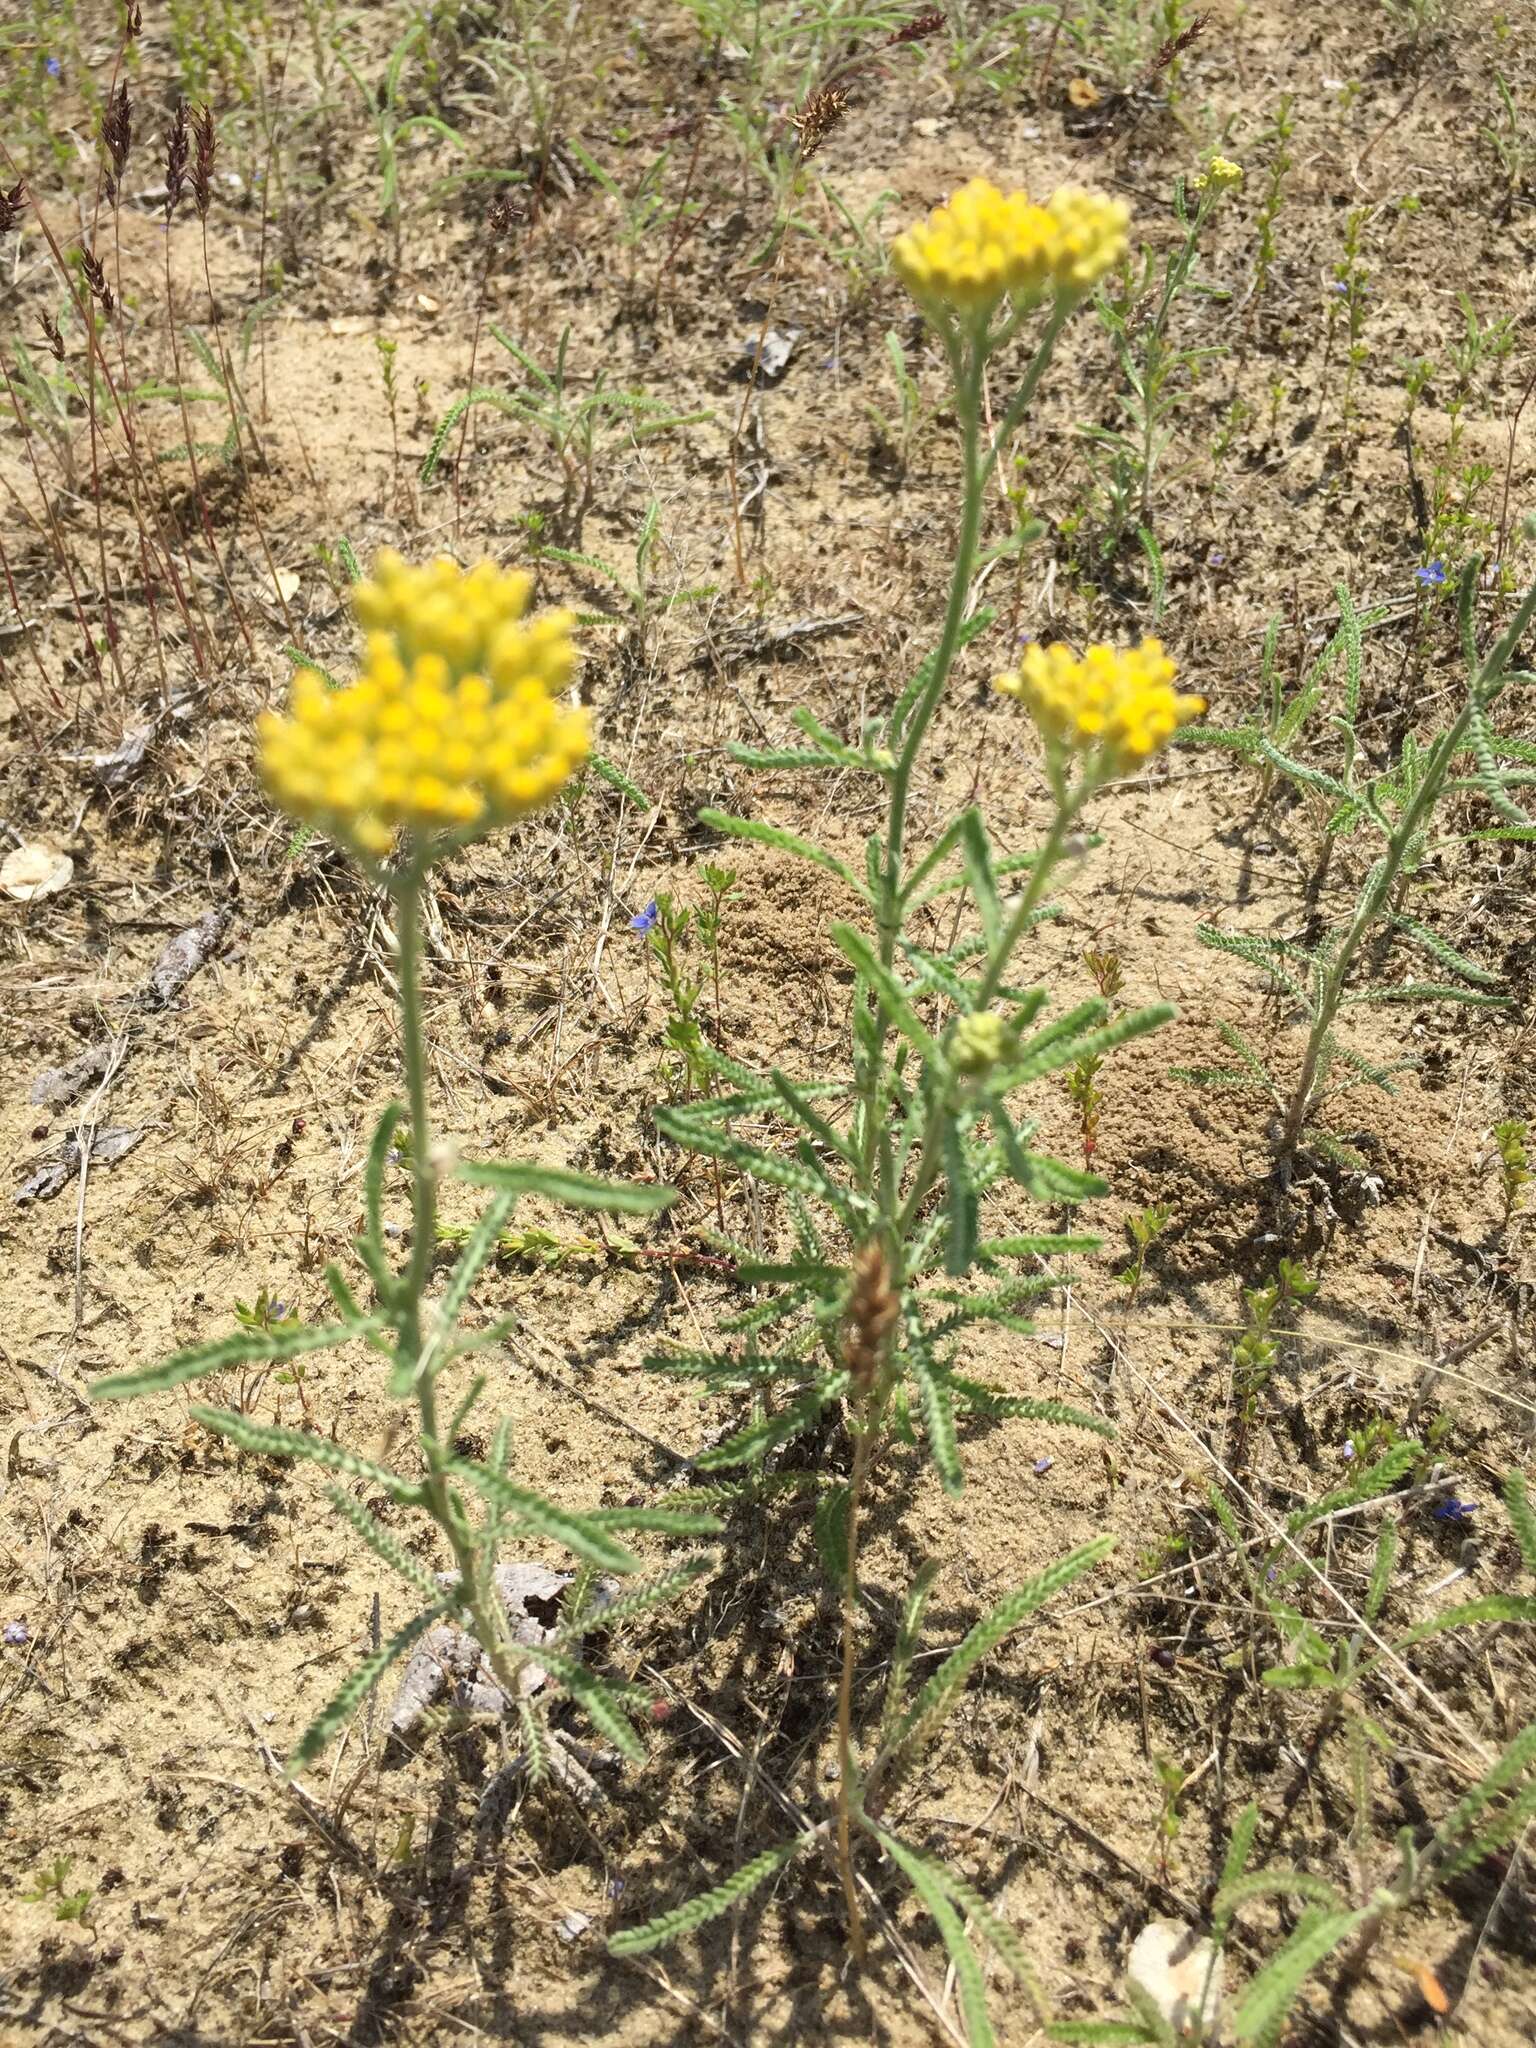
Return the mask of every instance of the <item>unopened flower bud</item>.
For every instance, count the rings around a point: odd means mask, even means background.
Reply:
[[[995,1067],[1006,1054],[1008,1035],[1003,1019],[990,1010],[962,1016],[956,1025],[953,1046],[956,1067],[962,1073],[980,1075]]]

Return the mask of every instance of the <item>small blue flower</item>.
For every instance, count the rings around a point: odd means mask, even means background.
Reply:
[[[1465,1502],[1454,1496],[1450,1496],[1435,1507],[1432,1511],[1433,1518],[1450,1524],[1463,1525],[1470,1521],[1478,1506],[1476,1502]]]
[[[629,920],[629,928],[644,935],[651,932],[658,921],[659,909],[657,901],[653,898],[644,909]]]
[[[1207,564],[1212,567],[1223,567],[1226,562],[1226,554],[1218,548],[1211,548],[1207,556]]]
[[[30,1632],[26,1623],[18,1620],[5,1623],[3,1630],[3,1640],[6,1645],[14,1647],[25,1646],[30,1640]]]
[[[59,59],[55,57],[50,57],[45,60],[45,70],[50,77],[58,78],[61,74],[62,67]]]
[[[1422,565],[1415,570],[1415,579],[1422,587],[1439,587],[1446,582],[1446,571],[1442,561],[1437,558],[1426,564]]]
[[[1054,1460],[1049,1456],[1043,1456],[1032,1465],[1035,1476],[1044,1476],[1052,1467]]]

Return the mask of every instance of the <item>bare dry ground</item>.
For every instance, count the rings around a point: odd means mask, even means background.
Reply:
[[[100,617],[87,423],[77,412],[66,465],[6,423],[0,822],[71,857],[69,886],[0,913],[0,1143],[15,1192],[84,1125],[141,1134],[118,1162],[0,1212],[0,1523],[7,1619],[27,1628],[0,1663],[0,2027],[17,2042],[882,2041],[961,2035],[942,1951],[910,1902],[888,1889],[900,1949],[852,1972],[829,1871],[764,1895],[698,1940],[640,1964],[608,1958],[604,1933],[713,1883],[775,1834],[774,1788],[818,1812],[826,1793],[838,1620],[806,1509],[748,1506],[733,1520],[718,1572],[618,1648],[656,1700],[646,1760],[584,1816],[554,1791],[476,1818],[498,1742],[481,1730],[390,1755],[362,1715],[323,1770],[282,1782],[297,1735],[368,1641],[378,1597],[388,1627],[397,1593],[327,1507],[317,1479],[233,1451],[189,1422],[184,1395],[95,1410],[98,1377],[228,1327],[260,1289],[321,1312],[359,1219],[362,1150],[398,1084],[390,936],[373,892],[322,841],[295,847],[251,767],[253,714],[282,695],[291,641],[343,674],[353,646],[334,547],[527,559],[542,534],[628,570],[647,502],[660,503],[656,588],[689,596],[636,631],[595,573],[543,563],[544,595],[617,615],[588,626],[583,681],[601,745],[650,801],[590,783],[572,805],[458,858],[437,877],[427,1005],[436,1103],[453,1143],[681,1183],[643,1258],[574,1245],[557,1264],[509,1260],[481,1288],[519,1333],[488,1357],[517,1477],[575,1505],[652,1500],[738,1418],[641,1369],[663,1342],[701,1343],[741,1300],[698,1252],[716,1189],[657,1138],[665,1016],[655,964],[627,920],[659,891],[696,902],[714,803],[802,830],[858,855],[873,819],[853,782],[746,776],[729,739],[782,743],[803,704],[852,735],[933,642],[958,497],[940,365],[890,276],[832,255],[843,203],[872,242],[976,172],[1043,189],[1067,177],[1123,192],[1155,247],[1173,238],[1174,176],[1218,144],[1251,166],[1246,189],[1213,221],[1203,274],[1227,293],[1180,314],[1212,354],[1179,417],[1154,503],[1169,599],[1161,631],[1215,716],[1255,704],[1266,622],[1280,615],[1286,673],[1329,632],[1346,579],[1359,602],[1399,601],[1366,641],[1364,728],[1381,759],[1453,701],[1460,676],[1445,596],[1418,585],[1417,489],[1488,469],[1473,508],[1525,581],[1533,551],[1509,537],[1536,497],[1530,189],[1482,134],[1502,114],[1491,83],[1535,121],[1530,39],[1480,3],[1418,40],[1385,8],[1218,0],[1170,76],[1125,103],[1049,10],[999,37],[1016,70],[1005,91],[956,71],[956,37],[1002,20],[983,8],[860,75],[797,205],[810,228],[760,263],[772,196],[732,147],[741,59],[653,0],[575,7],[551,63],[560,129],[627,192],[665,146],[660,188],[698,209],[625,245],[623,210],[569,148],[493,248],[487,188],[439,138],[401,143],[402,259],[395,273],[362,103],[342,78],[322,93],[302,15],[265,27],[261,121],[220,109],[230,173],[210,216],[211,279],[230,336],[283,267],[244,364],[260,463],[204,463],[216,569],[184,462],[148,463],[145,492],[183,536],[205,662],[141,579],[127,466],[103,460],[108,585],[116,594],[127,690],[81,655],[49,516],[68,542],[92,616]],[[1371,1423],[1435,1425],[1433,1483],[1386,1504],[1401,1523],[1397,1632],[1455,1599],[1521,1585],[1496,1500],[1504,1474],[1528,1465],[1529,1224],[1502,1231],[1489,1127],[1534,1113],[1527,1046],[1536,927],[1522,846],[1445,854],[1417,911],[1502,976],[1505,1011],[1376,1012],[1365,1043],[1419,1062],[1337,1126],[1370,1169],[1296,1191],[1281,1245],[1262,1117],[1168,1070],[1218,1059],[1222,1019],[1286,1062],[1293,1019],[1240,963],[1200,947],[1198,924],[1295,935],[1359,884],[1360,850],[1341,844],[1309,904],[1320,817],[1294,800],[1259,811],[1256,777],[1186,749],[1098,802],[1099,845],[1070,871],[1029,972],[1065,1004],[1089,994],[1089,947],[1120,956],[1126,1002],[1175,1002],[1178,1021],[1114,1056],[1096,1158],[1114,1191],[1083,1218],[1107,1247],[1078,1263],[1033,1337],[997,1333],[975,1368],[1014,1390],[1094,1407],[1119,1427],[1109,1448],[1032,1424],[975,1432],[948,1502],[915,1452],[874,1512],[874,1604],[888,1619],[925,1556],[944,1559],[929,1641],[953,1643],[989,1602],[1078,1540],[1114,1533],[1111,1563],[987,1668],[926,1773],[906,1790],[903,1823],[943,1849],[1023,1935],[1066,2017],[1111,2011],[1130,1936],[1148,1917],[1207,1908],[1233,1816],[1252,1797],[1268,1857],[1352,1883],[1390,1866],[1396,1832],[1444,1811],[1536,1706],[1530,1644],[1512,1627],[1434,1643],[1393,1674],[1367,1840],[1353,1841],[1342,1753],[1312,1754],[1319,1708],[1256,1684],[1242,1581],[1198,1559],[1219,1547],[1205,1497],[1232,1457],[1231,1344],[1252,1286],[1288,1248],[1323,1278],[1298,1319],[1245,1454],[1241,1491],[1280,1516],[1338,1483],[1345,1444]],[[965,661],[942,720],[919,810],[933,828],[974,793],[1010,850],[1037,835],[1047,800],[1027,725],[985,688],[1012,639],[1144,631],[1146,564],[1094,564],[1082,428],[1115,416],[1109,346],[1082,315],[1056,359],[1020,478],[1051,525],[988,574],[999,622]],[[1292,2031],[1298,2042],[1399,2043],[1442,2027],[1499,2048],[1536,2038],[1530,1867],[1518,1850],[1460,1881],[1358,1979],[1325,1980]],[[833,1060],[846,1028],[846,966],[826,935],[849,905],[780,853],[737,849],[714,1030],[727,1051],[804,1076]],[[568,326],[574,385],[599,373],[704,419],[599,449],[591,504],[573,521],[548,444],[482,411],[430,486],[414,481],[440,411],[464,387],[482,292],[486,314],[547,365]],[[162,272],[163,131],[178,87],[167,28],[149,8],[134,64],[138,135],[120,210],[122,324],[135,379],[174,376]],[[443,27],[435,83],[418,63],[401,111],[442,113],[482,170],[517,164],[520,110],[495,9]],[[361,1351],[225,1388],[254,1413],[376,1448],[394,1425]],[[61,296],[37,224],[80,240],[81,206],[46,179],[0,282],[3,334],[36,345]],[[729,459],[745,388],[731,375],[765,319],[801,331],[779,384],[744,398],[745,583],[737,577]],[[896,407],[883,338],[894,327],[935,411],[904,474],[872,425]],[[1291,95],[1293,160],[1267,289],[1254,292],[1257,218],[1281,95]],[[182,353],[208,323],[201,237],[186,209],[168,232]],[[1368,272],[1361,357],[1345,415],[1347,340],[1328,297],[1349,220]],[[1134,1305],[1114,1275],[1126,1215],[1164,1201],[1173,1212]],[[168,940],[217,913],[207,961],[165,1003],[144,996]],[[112,1062],[70,1105],[32,1099],[34,1077],[105,1041]],[[403,9],[368,9],[347,31],[368,79],[407,24]],[[85,1925],[26,1899],[58,1855],[92,1897]],[[732,1230],[787,1236],[767,1198],[727,1181]],[[1508,335],[1457,379],[1464,299]],[[1172,1844],[1159,1835],[1157,1758],[1189,1773]],[[996,1986],[999,2038],[1039,2039],[1023,1995]],[[174,404],[146,397],[146,450],[185,436]],[[1404,363],[1436,361],[1404,446]],[[1369,1550],[1328,1559],[1349,1599],[1361,1599]],[[398,460],[376,337],[397,345]],[[1042,1107],[1053,1148],[1077,1144],[1059,1087]],[[1507,695],[1504,730],[1536,736],[1530,686]],[[988,1220],[1055,1228],[1014,1190]],[[104,776],[98,758],[152,727],[142,759]],[[1430,1515],[1447,1488],[1481,1505],[1470,1526]],[[1279,1915],[1261,1915],[1233,1967],[1269,1952]],[[878,1689],[889,1639],[871,1619],[867,1684]],[[1434,1971],[1454,2011],[1432,2012],[1416,1966]],[[511,367],[482,329],[477,378]]]

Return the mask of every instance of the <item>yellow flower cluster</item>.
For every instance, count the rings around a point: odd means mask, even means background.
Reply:
[[[549,801],[584,759],[590,744],[586,713],[558,701],[575,668],[570,614],[552,610],[525,621],[531,581],[486,561],[466,572],[446,558],[418,568],[385,551],[353,597],[357,617],[367,632],[366,664],[354,685],[334,690],[311,668],[295,674],[288,717],[266,714],[259,729],[262,774],[269,792],[287,811],[371,857],[387,854],[399,828],[427,837],[438,831],[474,832],[507,822]]]
[[[1123,203],[1076,187],[1062,187],[1041,205],[1020,191],[1005,195],[984,178],[974,178],[929,216],[900,235],[891,249],[894,265],[910,292],[921,302],[946,305],[970,316],[986,316],[1006,294],[1022,301],[1058,292],[1075,296],[1089,289],[1120,258],[1126,247],[1129,210]]]
[[[1081,657],[1063,643],[1028,648],[1018,670],[996,678],[995,688],[1023,702],[1046,737],[1079,751],[1100,750],[1105,766],[1111,770],[1140,763],[1158,751],[1178,728],[1207,709],[1203,698],[1174,691],[1176,668],[1158,640],[1148,637],[1136,648],[1118,650],[1103,644],[1089,646]]]
[[[1002,1017],[990,1010],[963,1015],[955,1026],[953,1045],[955,1065],[960,1072],[972,1075],[984,1074],[1001,1062],[1011,1048],[1010,1034]]]
[[[1215,154],[1209,160],[1204,170],[1190,179],[1190,188],[1196,192],[1202,192],[1209,188],[1216,193],[1221,193],[1239,184],[1245,175],[1242,167],[1235,162]]]

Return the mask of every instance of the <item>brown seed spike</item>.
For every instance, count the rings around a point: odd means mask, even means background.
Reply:
[[[189,156],[188,127],[188,111],[186,103],[183,99],[178,104],[167,142],[166,177],[166,220],[171,218],[180,200],[185,182]]]
[[[812,93],[798,114],[793,117],[793,125],[799,137],[801,162],[808,162],[815,156],[845,116],[849,106],[849,94],[844,88],[833,86]]]
[[[947,17],[939,10],[920,15],[890,36],[889,46],[894,47],[926,40],[943,28]]]
[[[1149,83],[1165,70],[1197,40],[1207,26],[1208,17],[1203,13],[1195,16],[1183,31],[1167,39],[1155,52],[1144,76],[1144,83]]]
[[[869,1389],[879,1368],[884,1344],[897,1319],[900,1307],[899,1297],[892,1286],[884,1246],[874,1238],[861,1247],[852,1263],[852,1285],[849,1298],[844,1344],[844,1358],[857,1390],[862,1394]]]
[[[0,190],[0,233],[5,233],[15,227],[28,202],[24,185],[19,181],[9,192]]]
[[[130,42],[138,39],[142,30],[142,10],[137,0],[132,0],[132,4],[128,8],[125,21],[125,39]]]
[[[132,140],[132,107],[126,84],[120,84],[112,95],[102,121],[102,139],[111,160],[114,179],[120,182],[126,168]]]
[[[206,221],[211,199],[211,185],[216,145],[214,118],[209,107],[205,104],[193,118],[193,131],[195,143],[195,160],[191,176],[194,199],[200,218]]]
[[[56,360],[62,362],[65,358],[65,345],[58,326],[45,312],[41,317],[41,323],[50,351]]]

